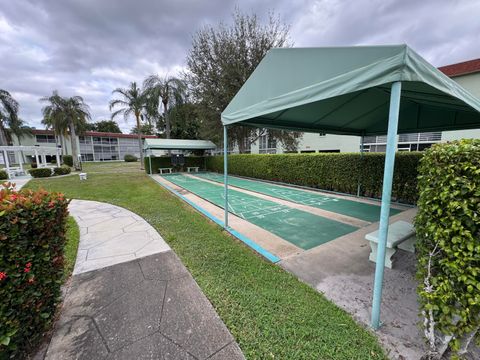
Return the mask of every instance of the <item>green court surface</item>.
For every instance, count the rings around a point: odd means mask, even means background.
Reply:
[[[327,242],[358,229],[349,225],[282,205],[234,190],[229,190],[229,212],[234,214],[266,230],[301,248],[306,250]],[[180,174],[162,175],[167,180],[191,192],[220,207],[224,208],[224,192],[223,187]]]
[[[236,187],[271,196],[277,198],[334,212],[370,222],[375,222],[379,221],[380,215],[380,206],[335,197],[294,188],[288,188],[269,183],[229,176],[228,180],[229,184]],[[196,176],[211,180],[216,182],[223,183],[223,175],[214,173],[197,173]],[[389,215],[394,215],[402,211],[391,207]]]

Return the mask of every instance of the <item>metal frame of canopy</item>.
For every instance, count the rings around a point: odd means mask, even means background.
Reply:
[[[227,126],[234,124],[297,131],[308,131],[361,136],[387,133],[387,147],[385,156],[379,236],[373,295],[371,324],[374,329],[379,328],[386,245],[397,140],[397,134],[437,130],[454,130],[480,128],[480,100],[443,74],[405,45],[316,48],[289,48],[271,49],[222,113],[222,122],[224,126],[224,159],[225,215],[224,226],[228,228],[228,191]]]
[[[374,329],[380,328],[380,310],[382,294],[384,271],[385,262],[386,242],[388,234],[389,218],[394,167],[396,149],[397,145],[397,134],[401,93],[401,82],[394,82],[391,86],[390,106],[388,124],[387,145],[383,181],[379,235],[378,249],[376,262],[371,323]],[[224,149],[224,228],[228,228],[228,140],[227,125],[223,125]]]
[[[10,162],[8,156],[8,152],[12,151],[16,154],[17,153],[29,152],[34,154],[38,167],[47,167],[46,155],[55,155],[56,157],[57,164],[60,164],[60,148],[56,147],[27,146],[0,146],[0,151],[3,155],[7,173],[10,179],[11,177],[11,170]],[[20,169],[22,172],[24,171],[21,157],[19,161]]]

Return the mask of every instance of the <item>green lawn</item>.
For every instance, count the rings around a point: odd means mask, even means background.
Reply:
[[[65,269],[64,278],[67,279],[71,274],[73,270],[75,263],[77,253],[79,244],[80,234],[79,228],[73,217],[69,216],[67,219],[66,242],[64,250],[65,254]]]
[[[382,359],[386,358],[374,335],[355,323],[349,315],[327,300],[320,294],[279,267],[265,261],[250,249],[225,233],[218,227],[142,173],[133,169],[140,164],[113,163],[109,164],[86,164],[85,169],[89,174],[89,180],[80,182],[77,176],[54,179],[34,179],[27,186],[31,188],[43,187],[49,190],[60,191],[72,198],[87,199],[107,202],[127,208],[143,217],[157,229],[185,264],[234,336],[248,359]],[[126,173],[119,171],[121,164],[125,165]]]

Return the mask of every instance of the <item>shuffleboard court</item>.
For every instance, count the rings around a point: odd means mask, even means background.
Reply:
[[[380,206],[371,204],[329,196],[323,194],[310,192],[295,188],[289,188],[265,182],[229,176],[228,179],[229,185],[281,199],[326,210],[370,222],[375,222],[379,221],[380,215]],[[215,173],[199,173],[194,175],[219,183],[223,183],[223,175]],[[402,211],[391,207],[390,212],[391,216]]]
[[[278,236],[302,249],[307,250],[357,230],[359,228],[282,205],[234,190],[229,190],[229,212],[246,220]],[[224,208],[224,196],[223,187],[180,174],[166,174],[162,176],[167,180],[212,203],[219,207]]]

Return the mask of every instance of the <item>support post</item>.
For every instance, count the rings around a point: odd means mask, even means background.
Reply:
[[[396,149],[397,145],[397,135],[401,93],[401,82],[394,82],[391,87],[390,107],[388,123],[387,146],[385,157],[385,162],[383,183],[378,245],[376,263],[374,284],[372,310],[371,326],[376,330],[380,327],[380,316],[382,293],[384,270],[386,244],[388,233],[389,218],[394,167]]]
[[[227,126],[224,125],[223,129],[224,141],[224,198],[225,202],[224,207],[224,229],[228,228],[228,147],[227,140],[228,142]]]
[[[361,138],[360,152],[361,156],[361,160],[363,160],[364,150],[364,135],[362,135]],[[358,178],[357,193],[357,197],[360,197],[361,185],[361,177],[360,172]]]
[[[39,158],[38,154],[38,151],[36,150],[34,150],[36,162],[38,169],[40,166]]]
[[[149,155],[149,174],[152,175],[152,171],[151,156],[151,152]]]

